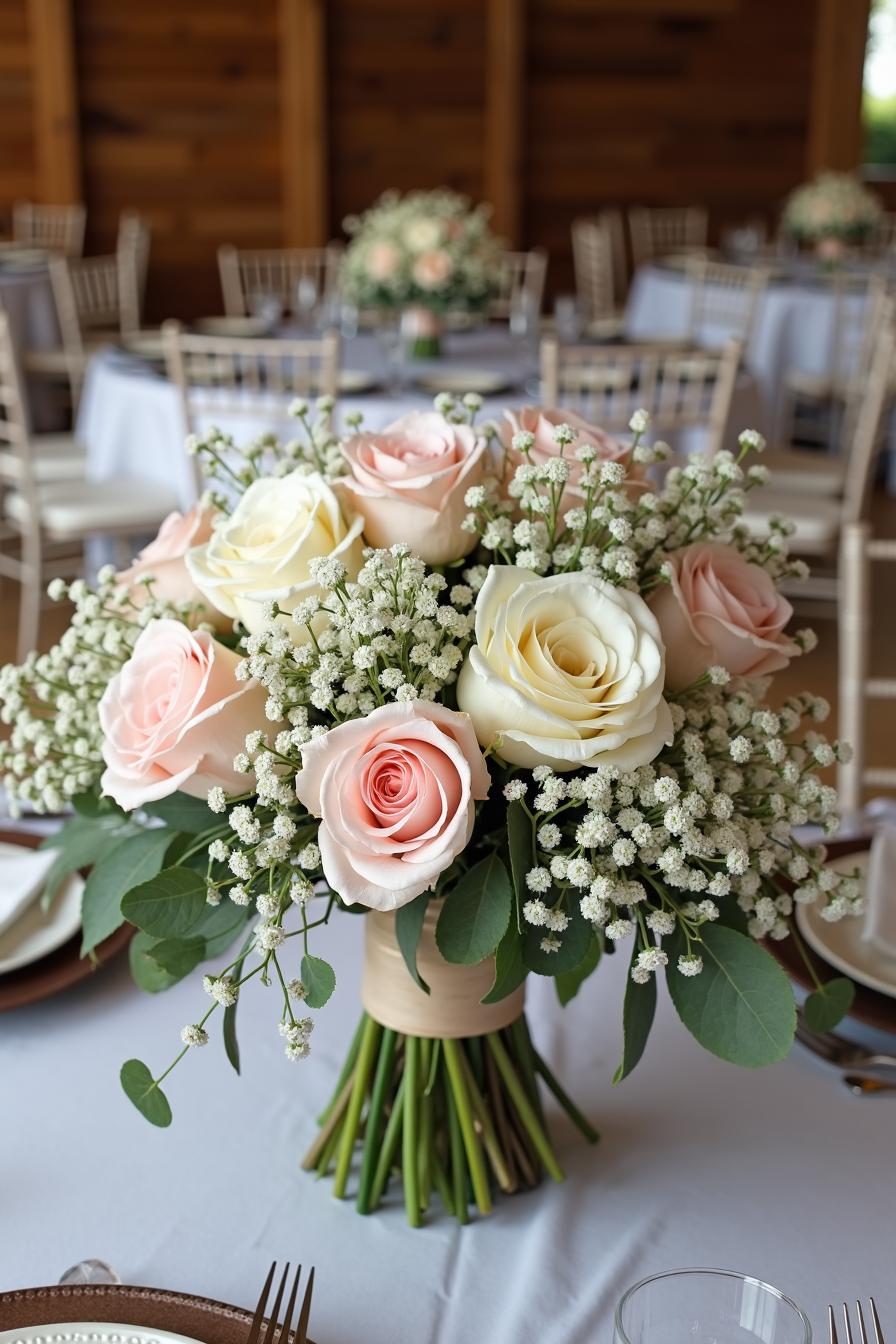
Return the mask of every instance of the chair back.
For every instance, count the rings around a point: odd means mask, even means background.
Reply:
[[[554,337],[543,339],[541,350],[542,399],[545,405],[571,410],[611,433],[626,433],[633,413],[642,408],[651,416],[651,433],[659,438],[697,427],[707,433],[706,451],[712,455],[723,445],[742,347],[732,340],[721,350],[672,350],[667,346],[560,345]]]
[[[842,500],[842,527],[859,522],[866,517],[874,472],[886,427],[886,413],[893,396],[893,379],[896,366],[896,313],[893,300],[886,300],[882,307],[882,319],[867,375],[852,382],[843,428],[848,432],[847,453],[843,455],[844,481]]]
[[[770,270],[763,266],[748,267],[713,261],[696,254],[688,259],[687,272],[692,288],[692,300],[687,339],[699,343],[718,344],[721,340],[735,339],[747,346],[752,334],[756,314],[769,283]]]
[[[694,206],[674,207],[632,207],[628,213],[629,230],[633,265],[635,268],[661,256],[703,248],[706,246],[708,217],[705,209]]]
[[[547,266],[547,254],[542,248],[529,251],[519,252],[506,251],[500,256],[498,268],[498,292],[490,301],[488,307],[489,317],[499,320],[508,320],[520,304],[524,304],[526,312],[536,319],[541,315]]]
[[[36,516],[36,486],[31,458],[30,426],[24,384],[15,344],[11,331],[7,314],[0,307],[0,479],[14,483],[25,498],[30,516]]]
[[[614,316],[617,304],[617,289],[614,241],[611,227],[604,217],[575,219],[572,226],[572,243],[576,293],[580,309],[588,321]]]
[[[15,240],[24,244],[68,256],[78,257],[83,251],[86,214],[84,205],[49,205],[20,201],[13,206],[13,235]]]
[[[123,212],[120,217],[116,253],[118,276],[119,316],[120,327],[123,334],[137,333],[141,329],[150,247],[150,230],[148,225],[136,212]]]
[[[251,316],[256,297],[277,299],[282,314],[302,316],[320,302],[330,303],[338,299],[343,248],[342,243],[332,242],[323,248],[289,249],[238,249],[231,245],[221,246],[218,251],[219,272],[226,316]]]

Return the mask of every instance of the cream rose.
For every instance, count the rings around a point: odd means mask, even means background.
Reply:
[[[606,763],[627,771],[652,761],[673,736],[671,713],[663,697],[664,659],[659,627],[651,611],[638,595],[579,571],[543,578],[524,568],[492,565],[476,603],[475,643],[462,666],[457,689],[458,706],[469,714],[482,747],[494,745],[505,761],[528,768],[545,763],[560,771]]]
[[[254,633],[265,624],[265,603],[276,599],[287,610],[319,590],[309,573],[309,561],[317,557],[334,556],[346,566],[351,577],[356,575],[362,563],[362,519],[345,519],[335,491],[319,474],[295,472],[282,478],[263,478],[255,481],[246,491],[232,514],[219,518],[208,543],[189,552],[186,563],[195,584],[213,606]],[[291,633],[297,638],[307,637],[289,622]]]
[[[381,910],[395,910],[429,888],[471,840],[476,801],[487,797],[491,779],[468,717],[435,703],[414,701],[384,705],[365,717],[339,725],[302,748],[303,767],[296,780],[296,794],[311,814],[321,818],[318,836],[323,872],[329,884],[345,901]]]
[[[471,552],[477,538],[461,528],[468,511],[463,499],[468,488],[481,480],[485,470],[485,441],[466,425],[454,425],[438,414],[413,412],[399,419],[378,434],[360,433],[342,444],[351,474],[341,485],[357,512],[363,517],[365,538],[375,548],[405,541],[420,558],[430,565],[449,563]]]
[[[583,465],[575,456],[577,447],[588,445],[595,449],[597,460],[623,463],[627,471],[627,485],[643,489],[643,471],[631,464],[631,445],[624,445],[600,428],[589,424],[574,412],[549,407],[525,406],[516,411],[506,411],[499,429],[510,477],[517,466],[527,461],[539,466],[560,455],[561,451],[554,437],[557,427],[566,424],[574,430],[577,436],[573,444],[563,450],[564,459],[568,462],[570,470],[561,506],[564,510],[576,507],[583,498],[580,482]],[[513,439],[520,431],[533,434],[534,442],[527,458],[513,446]]]
[[[233,757],[244,748],[246,734],[265,725],[266,691],[255,682],[237,682],[234,670],[243,659],[204,631],[193,632],[177,620],[164,619],[150,622],[138,637],[130,659],[107,685],[98,707],[106,766],[101,781],[102,792],[128,811],[171,794],[178,790],[203,799],[214,785],[236,794],[246,789],[246,777],[233,771]]]
[[[681,690],[714,665],[722,665],[733,675],[758,676],[783,669],[800,649],[782,633],[792,615],[792,606],[779,594],[771,578],[760,566],[747,562],[735,548],[720,543],[695,543],[667,557],[672,580],[658,588],[649,603],[658,621],[666,648],[666,677],[670,689]]]
[[[211,607],[196,586],[187,568],[186,555],[191,548],[206,543],[211,537],[215,511],[196,505],[185,514],[173,512],[165,518],[156,538],[139,552],[129,567],[117,576],[119,583],[130,590],[131,599],[141,605],[150,591],[143,580],[152,575],[151,593],[154,598],[173,603],[191,602],[201,606],[201,618],[222,629],[230,625],[224,615]]]

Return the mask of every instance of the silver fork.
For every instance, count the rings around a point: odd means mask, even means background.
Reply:
[[[808,1049],[831,1064],[843,1069],[867,1068],[896,1069],[896,1056],[872,1051],[829,1032],[813,1032],[806,1025],[803,1018],[799,1015],[796,1030],[796,1039]]]
[[[868,1303],[873,1327],[875,1344],[884,1344],[877,1308],[873,1298],[869,1297]],[[856,1300],[856,1311],[858,1323],[859,1344],[869,1344],[861,1302]],[[842,1307],[846,1344],[854,1344],[854,1340],[849,1311],[847,1304],[843,1302]],[[828,1306],[828,1319],[830,1344],[838,1344],[838,1337],[833,1306]]]
[[[251,1324],[246,1344],[289,1344],[291,1323],[302,1273],[302,1265],[297,1266],[282,1325],[279,1320],[281,1304],[289,1276],[290,1266],[287,1262],[283,1272],[271,1311],[265,1321],[265,1312],[277,1265],[276,1260],[271,1266],[262,1289]],[[314,1267],[310,1272],[292,1344],[307,1344],[307,1331],[314,1281]]]

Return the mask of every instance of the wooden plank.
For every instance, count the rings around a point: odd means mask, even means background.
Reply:
[[[72,204],[80,201],[82,195],[79,114],[75,67],[72,15],[70,0],[28,0],[28,15],[33,67],[33,112],[38,194],[43,201],[56,204]]]
[[[325,89],[325,40],[323,0],[280,0],[280,62],[283,238],[285,244],[293,246],[316,246],[326,243],[328,231],[328,202]]]
[[[819,0],[816,20],[814,61],[807,154],[807,168],[810,175],[824,169],[853,170],[861,165],[863,148],[862,97],[863,74],[870,5],[869,0]]]
[[[524,12],[522,0],[488,0],[487,25],[484,170],[483,174],[485,197],[493,209],[492,223],[497,234],[514,246],[520,236],[522,118],[522,92],[524,57]]]

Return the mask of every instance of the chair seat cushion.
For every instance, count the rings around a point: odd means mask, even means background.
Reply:
[[[791,519],[797,528],[790,540],[791,550],[796,554],[823,554],[835,544],[840,531],[842,506],[839,500],[816,496],[801,501],[795,494],[769,486],[751,491],[747,498],[743,521],[753,536],[763,538],[769,534],[769,518],[776,514]]]
[[[178,500],[170,489],[157,483],[138,479],[96,482],[74,481],[47,484],[40,489],[38,505],[41,525],[52,536],[62,538],[79,538],[92,533],[105,532],[124,534],[155,531],[167,514],[178,508]],[[7,495],[4,506],[7,517],[22,528],[29,520],[28,503],[23,495],[14,490]]]
[[[769,485],[776,493],[780,491],[794,492],[831,497],[839,494],[843,487],[843,471],[837,460],[824,453],[794,450],[772,449],[763,453],[756,461],[768,468],[771,474]]]
[[[32,435],[30,440],[32,469],[39,484],[57,481],[83,480],[85,473],[86,452],[83,445],[71,435],[65,434]],[[12,452],[4,452],[0,457],[0,479],[11,482],[20,481],[22,473],[19,459]]]

